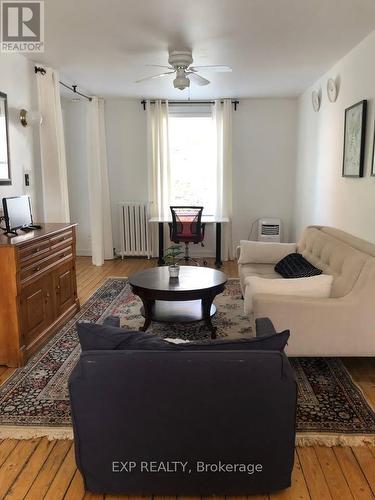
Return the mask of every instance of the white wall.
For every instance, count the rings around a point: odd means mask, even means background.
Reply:
[[[247,239],[253,225],[252,240],[256,235],[256,226],[254,222],[260,217],[281,217],[283,224],[283,233],[282,238],[285,242],[290,240],[291,224],[293,213],[295,180],[297,103],[297,99],[241,99],[237,111],[233,113],[233,238],[235,243],[242,239]]]
[[[299,126],[295,218],[295,236],[298,237],[305,226],[311,224],[317,224],[333,226],[375,243],[375,226],[374,222],[375,204],[375,177],[370,177],[374,124],[375,70],[373,63],[375,59],[375,32],[373,32],[301,96],[299,100]],[[342,178],[344,122],[344,109],[363,99],[368,99],[368,108],[364,178]],[[328,101],[326,90],[327,78],[337,78],[340,88],[337,101],[333,104]],[[322,89],[322,103],[320,111],[316,114],[311,108],[311,91]]]
[[[289,239],[290,228],[294,198],[295,167],[296,153],[295,149],[296,131],[297,101],[292,99],[241,99],[237,111],[233,113],[233,190],[234,207],[233,236],[235,241],[248,237],[252,220],[262,216],[280,216],[285,224],[285,240]],[[106,126],[109,174],[115,245],[119,246],[117,211],[117,203],[123,201],[147,201],[146,113],[138,100],[106,100]],[[207,227],[205,247],[193,246],[192,255],[214,256],[215,247],[213,227]]]
[[[106,132],[109,179],[112,210],[113,235],[115,248],[119,248],[120,243],[118,227],[118,203],[126,201],[147,201],[148,194],[147,175],[147,139],[146,114],[139,100],[106,100],[105,107]]]
[[[64,125],[69,196],[70,220],[78,224],[77,229],[77,255],[91,255],[91,235],[89,205],[88,172],[87,117],[87,103],[84,101],[73,101],[62,98],[62,104]]]
[[[6,93],[8,98],[9,123],[10,160],[12,179],[12,186],[0,186],[0,197],[13,196],[24,194],[31,196],[35,221],[42,220],[43,216],[43,205],[41,193],[41,178],[38,127],[33,126],[23,127],[19,120],[19,112],[22,107],[29,111],[38,109],[36,82],[34,71],[34,64],[21,55],[0,53],[0,91]],[[30,187],[24,187],[24,171],[30,172]]]

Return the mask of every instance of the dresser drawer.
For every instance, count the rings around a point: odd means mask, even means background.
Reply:
[[[51,248],[55,248],[59,246],[60,245],[65,244],[68,242],[72,242],[73,238],[73,233],[71,229],[68,230],[63,232],[55,236],[50,238],[50,244]]]
[[[55,255],[59,251],[64,249],[69,250],[73,244],[73,232],[70,230],[53,237],[41,240],[37,243],[29,244],[19,249],[19,263],[21,270],[28,268],[33,264],[37,267],[38,262],[48,257]]]
[[[69,244],[69,246],[53,252],[41,259],[36,260],[26,267],[22,267],[20,273],[20,277],[21,283],[28,281],[38,276],[47,270],[68,260],[73,259],[73,246]]]
[[[29,262],[32,259],[38,258],[42,258],[47,253],[50,251],[50,242],[49,237],[45,239],[24,246],[19,249],[19,258],[21,266],[25,263]]]

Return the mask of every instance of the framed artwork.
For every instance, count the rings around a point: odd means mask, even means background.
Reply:
[[[344,141],[343,164],[342,177],[363,177],[364,159],[365,144],[366,122],[367,100],[362,100],[345,110]]]
[[[7,95],[0,92],[0,185],[10,185],[11,183],[10,161],[9,158],[9,143],[8,120]]]
[[[374,132],[373,143],[372,160],[371,175],[374,176],[375,176],[375,121],[374,123]]]

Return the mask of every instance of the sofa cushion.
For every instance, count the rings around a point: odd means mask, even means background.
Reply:
[[[322,274],[322,270],[317,268],[307,261],[301,254],[297,253],[291,253],[279,261],[276,265],[274,269],[284,278],[290,279],[291,278],[299,278],[315,276]]]
[[[289,254],[296,251],[296,243],[278,243],[264,242],[241,240],[240,243],[240,255],[238,261],[239,264],[255,263],[268,264],[276,264],[280,259]]]
[[[173,349],[173,346],[163,341],[158,337],[149,333],[128,330],[106,324],[101,324],[77,322],[77,331],[82,351],[91,350],[121,350],[126,348],[131,349],[150,349],[154,350],[161,349]]]
[[[166,341],[153,334],[137,331],[128,331],[122,328],[98,324],[77,322],[77,329],[82,351],[93,350],[174,350],[183,351],[208,350],[273,350],[282,351],[287,343],[290,331],[286,330],[281,333],[272,333],[259,337],[254,337],[247,339],[233,339],[199,340],[181,344],[177,344]]]
[[[252,276],[256,276],[273,279],[281,278],[281,275],[274,271],[274,264],[239,264],[239,274],[240,282],[242,293],[244,296],[246,286],[245,284],[246,278]]]
[[[327,298],[330,296],[333,278],[331,275],[322,275],[305,278],[277,279],[268,279],[257,277],[248,277],[246,280],[245,301],[244,305],[246,314],[251,314],[253,311],[253,296],[256,294],[270,294],[296,296],[313,297]]]

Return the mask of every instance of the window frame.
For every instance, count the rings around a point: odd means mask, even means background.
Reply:
[[[168,114],[168,118],[207,118],[211,118],[213,121],[213,108],[214,104],[208,103],[210,104],[205,103],[203,104],[175,104],[169,106]],[[204,212],[204,216],[214,216],[215,209],[213,206],[213,213]],[[170,163],[171,173],[172,175],[172,166]],[[170,192],[170,196],[172,199],[172,192]],[[214,206],[215,206],[217,202],[215,199]],[[170,148],[170,142],[168,147]],[[170,155],[171,148],[169,152]],[[202,203],[204,207],[204,203],[202,202]],[[188,202],[185,203],[189,204]]]

